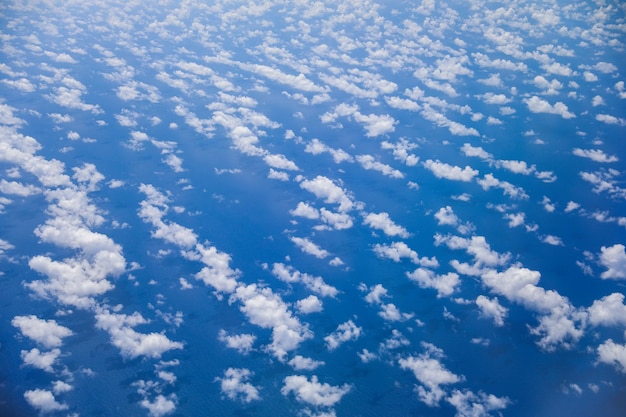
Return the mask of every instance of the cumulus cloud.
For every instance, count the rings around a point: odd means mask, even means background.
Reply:
[[[41,319],[33,315],[27,316],[15,316],[11,322],[12,326],[19,328],[20,332],[24,335],[35,341],[46,348],[60,347],[62,344],[62,339],[75,334],[69,329],[60,325],[54,320],[49,320]]]
[[[359,155],[355,158],[361,165],[364,169],[377,171],[381,173],[386,176],[393,178],[404,178],[404,174],[388,165],[375,160],[374,156],[368,155]]]
[[[56,399],[54,395],[51,391],[40,389],[33,390],[29,390],[24,393],[24,397],[30,406],[34,408],[43,413],[51,413],[57,411],[61,411],[66,410],[69,408],[67,404],[59,403]]]
[[[626,247],[622,244],[616,244],[609,247],[602,247],[599,257],[599,264],[606,268],[606,271],[602,272],[601,277],[603,279],[626,279]]]
[[[446,395],[445,391],[442,387],[448,385],[457,383],[463,381],[464,377],[455,374],[448,370],[440,361],[444,356],[442,350],[428,343],[422,342],[425,352],[417,356],[410,356],[399,359],[398,363],[402,369],[412,371],[415,377],[421,385],[416,387],[416,391],[420,400],[431,407],[437,406],[442,398]]]
[[[260,399],[259,390],[248,381],[254,375],[250,370],[243,368],[229,368],[224,371],[224,376],[216,378],[216,381],[220,382],[221,392],[232,400],[239,400],[245,403],[249,403]]]
[[[411,272],[407,272],[406,274],[408,278],[418,283],[421,288],[431,288],[437,290],[437,298],[448,296],[454,293],[460,284],[459,275],[453,272],[450,272],[442,275],[438,275],[433,271],[427,268],[420,267]]]
[[[312,193],[329,204],[339,204],[339,211],[344,212],[351,210],[354,206],[354,204],[350,197],[345,190],[337,185],[329,178],[320,175],[311,180],[305,180],[300,183],[300,187]]]
[[[604,363],[615,366],[619,370],[624,373],[626,373],[626,345],[622,345],[614,342],[612,339],[609,339],[597,347],[598,361]]]
[[[529,110],[534,113],[543,113],[559,115],[565,119],[576,118],[575,114],[571,113],[566,105],[562,102],[558,102],[552,105],[547,101],[542,99],[537,96],[532,96],[531,98],[522,100],[525,102]]]
[[[497,297],[491,299],[483,295],[479,295],[475,300],[476,304],[481,310],[481,315],[486,318],[491,318],[496,326],[504,326],[504,318],[506,318],[508,311],[505,307],[501,306]]]
[[[379,213],[369,213],[364,216],[364,224],[369,226],[375,229],[381,230],[388,236],[397,236],[407,238],[410,236],[409,232],[403,227],[396,224],[390,219],[389,214],[385,212]]]
[[[597,149],[584,149],[576,148],[572,151],[574,155],[590,159],[596,162],[603,163],[609,163],[616,162],[620,159],[613,155],[608,155],[601,150]]]
[[[58,357],[60,356],[61,352],[58,348],[52,349],[51,351],[45,352],[40,351],[38,348],[34,348],[29,351],[25,350],[21,350],[21,357],[25,365],[28,365],[45,371],[46,372],[53,373],[54,371],[53,367],[57,362]]]
[[[159,394],[151,401],[145,397],[139,404],[143,407],[147,409],[150,416],[153,417],[162,417],[166,415],[170,414],[176,410],[176,401],[175,403],[176,396],[173,394],[167,397],[161,394]]]
[[[317,245],[308,239],[307,238],[291,237],[290,240],[305,253],[312,255],[320,259],[323,259],[329,256],[331,254],[329,252],[321,248]]]
[[[351,387],[348,383],[340,386],[334,386],[327,383],[320,383],[317,376],[312,376],[310,380],[305,376],[301,375],[293,375],[285,378],[283,387],[281,389],[281,393],[286,396],[293,393],[298,401],[306,403],[316,407],[331,407],[341,400],[343,396],[349,392]]]
[[[626,306],[624,303],[624,294],[620,293],[612,293],[599,300],[595,300],[592,305],[588,309],[589,317],[589,321],[591,324],[596,326],[601,325],[609,326],[626,325]]]
[[[320,299],[314,295],[311,295],[307,297],[296,302],[296,307],[298,311],[302,314],[308,314],[316,312],[321,312],[323,309],[323,305]]]
[[[434,161],[429,159],[423,163],[424,167],[429,170],[438,178],[442,178],[450,180],[469,182],[478,174],[478,171],[468,166],[461,168],[457,166],[452,166],[438,161]]]
[[[317,361],[310,358],[304,357],[300,355],[296,355],[287,363],[291,366],[296,370],[314,370],[321,366],[325,364],[323,361]]]
[[[325,283],[322,277],[309,275],[296,270],[291,266],[280,263],[273,263],[272,274],[281,280],[290,283],[301,282],[311,291],[323,297],[334,297],[338,294],[338,290],[336,288]]]
[[[237,350],[240,353],[246,355],[253,349],[253,345],[256,339],[256,336],[249,334],[243,334],[229,335],[226,331],[222,329],[218,335],[218,339],[222,342],[229,348]]]
[[[334,350],[344,343],[348,341],[352,341],[357,339],[361,336],[362,332],[362,328],[356,325],[352,320],[348,320],[348,321],[341,324],[337,327],[336,331],[323,338],[329,351],[330,350]]]

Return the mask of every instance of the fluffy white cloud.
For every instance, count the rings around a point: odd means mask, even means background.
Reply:
[[[308,204],[303,202],[299,202],[296,208],[289,211],[292,216],[302,217],[313,220],[318,219],[320,215],[318,210]]]
[[[310,358],[304,357],[300,355],[296,355],[287,363],[291,366],[296,370],[313,370],[325,364],[323,361],[317,361]]]
[[[438,161],[434,161],[429,159],[423,163],[424,167],[429,170],[438,178],[442,178],[450,180],[470,182],[479,172],[468,166],[461,168],[457,166],[452,166]]]
[[[240,353],[247,354],[252,350],[256,338],[257,337],[251,334],[245,334],[229,335],[226,331],[222,329],[218,335],[218,339],[225,344],[228,348],[235,349]]]
[[[207,247],[200,244],[196,244],[196,251],[200,261],[205,265],[195,276],[197,279],[202,280],[205,284],[213,287],[216,291],[228,293],[232,293],[238,284],[237,279],[240,274],[240,270],[235,270],[230,267],[231,256],[222,252],[213,246]]]
[[[613,365],[622,372],[626,374],[626,345],[621,345],[617,343],[613,342],[613,340],[609,339],[597,347],[598,360],[603,363]]]
[[[445,400],[457,409],[456,417],[486,417],[490,416],[492,411],[502,410],[508,406],[511,401],[506,397],[498,397],[492,394],[486,394],[482,392],[476,394],[468,390],[462,391],[458,390],[454,390]]]
[[[323,259],[329,256],[331,254],[329,252],[321,248],[317,245],[308,239],[306,238],[292,237],[289,239],[305,253],[312,255],[320,259]]]
[[[418,283],[421,288],[432,288],[437,290],[437,298],[448,296],[454,293],[460,284],[459,275],[453,272],[450,272],[442,275],[438,275],[433,271],[426,268],[420,267],[411,272],[407,272],[406,274],[408,278]]]
[[[373,250],[378,257],[386,259],[390,259],[396,262],[400,262],[402,258],[407,258],[414,263],[419,263],[419,258],[417,252],[408,247],[407,243],[401,242],[394,242],[389,245],[381,244],[374,244]]]
[[[385,212],[379,213],[369,213],[364,216],[364,221],[363,223],[375,229],[381,230],[388,236],[397,236],[401,237],[406,238],[410,236],[409,232],[404,228],[396,224],[390,219],[389,214]]]
[[[322,277],[309,275],[296,270],[291,266],[280,263],[273,263],[272,274],[283,281],[291,283],[297,282],[301,282],[311,291],[323,297],[334,297],[338,294],[338,290],[336,288],[325,283]]]
[[[599,257],[599,263],[607,269],[601,274],[601,278],[606,279],[626,279],[626,247],[622,244],[616,244],[609,247],[602,247]]]
[[[11,322],[12,326],[19,328],[20,332],[26,336],[47,348],[60,347],[62,344],[62,339],[69,336],[73,335],[73,332],[69,329],[56,323],[56,320],[49,320],[41,319],[33,315],[27,316],[15,316]]]
[[[531,98],[522,100],[526,103],[529,110],[534,113],[545,113],[559,115],[565,119],[576,118],[575,114],[571,113],[566,105],[562,102],[558,102],[552,105],[547,101],[542,99],[537,96],[532,96]]]
[[[220,383],[222,393],[232,400],[239,400],[245,403],[249,403],[260,398],[259,390],[247,381],[254,375],[250,370],[243,368],[229,368],[224,371],[224,376],[220,378],[216,378]]]
[[[358,339],[362,333],[362,328],[356,325],[351,319],[339,325],[335,331],[324,338],[328,350],[334,350],[338,347],[345,342]]]
[[[173,413],[176,409],[176,401],[175,403],[176,396],[173,394],[167,397],[159,393],[152,402],[145,397],[139,404],[143,407],[147,409],[150,416],[153,417],[162,417],[169,414]]]
[[[298,311],[302,314],[308,314],[316,312],[321,312],[323,309],[323,305],[320,299],[313,295],[307,297],[296,302],[296,307]]]
[[[613,293],[599,300],[595,300],[592,305],[588,308],[589,318],[589,322],[593,325],[605,325],[609,326],[614,325],[626,325],[626,306],[624,303],[624,294],[620,293]]]
[[[359,155],[355,158],[361,165],[364,169],[369,170],[374,170],[379,172],[386,176],[393,178],[404,178],[404,174],[388,165],[375,160],[374,156],[368,155]]]
[[[67,404],[59,403],[56,399],[51,391],[40,389],[36,389],[34,390],[29,390],[24,393],[24,397],[30,406],[34,408],[43,413],[51,413],[57,411],[61,411],[66,410],[69,408]]]
[[[60,356],[61,352],[58,348],[53,349],[47,352],[43,352],[36,348],[34,348],[29,351],[23,350],[21,352],[21,357],[25,365],[28,365],[45,371],[50,373],[54,373],[53,365],[55,365],[59,356]]]
[[[506,318],[508,311],[505,307],[501,306],[499,302],[497,296],[492,299],[482,295],[480,295],[475,299],[476,305],[481,309],[481,315],[487,318],[491,318],[496,326],[503,326],[504,322],[504,318]]]
[[[175,349],[183,349],[183,344],[179,342],[174,342],[169,339],[162,333],[151,332],[147,334],[139,333],[132,328],[149,322],[138,313],[129,315],[114,313],[102,308],[96,315],[96,327],[106,331],[110,334],[112,344],[120,349],[121,354],[126,357],[133,358],[140,356],[144,356],[154,358],[160,358],[163,353]]]
[[[605,163],[609,163],[616,162],[620,159],[613,155],[608,155],[601,150],[597,149],[584,149],[576,148],[572,151],[574,155],[590,159],[596,162]]]
[[[311,180],[305,180],[300,183],[300,187],[312,193],[329,204],[339,204],[339,211],[344,212],[351,210],[354,206],[354,204],[350,197],[344,189],[338,186],[330,179],[320,175]]]
[[[437,406],[441,400],[446,394],[442,386],[458,383],[465,379],[461,376],[457,375],[446,369],[440,361],[443,356],[443,351],[435,346],[423,342],[422,345],[426,351],[420,355],[416,356],[409,356],[398,360],[399,364],[402,369],[412,371],[415,377],[421,384],[416,389],[419,399],[429,406]]]
[[[441,208],[436,212],[434,216],[438,221],[438,225],[448,225],[455,226],[459,221],[459,219],[454,212],[451,206],[447,206]]]
[[[292,392],[298,401],[307,403],[316,407],[331,407],[341,400],[342,397],[350,391],[351,386],[347,384],[340,386],[334,386],[327,383],[319,383],[316,375],[312,376],[310,381],[306,376],[298,375],[293,375],[285,378],[281,393],[286,396]]]

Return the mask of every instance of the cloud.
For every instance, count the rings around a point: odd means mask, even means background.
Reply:
[[[608,155],[601,150],[597,149],[592,149],[584,150],[576,147],[573,151],[574,155],[590,159],[596,162],[603,163],[609,163],[616,162],[620,159],[613,155]]]
[[[213,246],[207,247],[198,243],[196,246],[196,253],[199,257],[199,259],[205,266],[195,275],[196,279],[202,280],[205,284],[213,287],[216,291],[228,293],[232,293],[238,285],[237,279],[240,275],[240,271],[230,267],[230,263],[231,259],[230,255],[220,251]],[[193,255],[187,255],[187,257],[193,258]]]
[[[604,114],[599,114],[597,115],[596,116],[596,120],[604,123],[613,125],[626,126],[626,121],[625,119],[616,117],[612,115]]]
[[[19,328],[21,333],[43,346],[47,348],[60,347],[62,344],[62,339],[74,334],[71,330],[63,326],[59,325],[53,320],[48,320],[40,319],[32,314],[28,316],[15,316],[11,322],[12,325]]]
[[[323,310],[323,306],[321,300],[313,294],[307,297],[296,302],[296,307],[301,314],[308,314],[316,312],[320,312]]]
[[[34,348],[29,351],[25,350],[21,350],[21,357],[25,365],[27,365],[46,371],[44,372],[52,373],[54,372],[53,365],[55,365],[59,356],[61,355],[61,351],[57,348],[51,350],[47,352],[43,352],[36,348]]]
[[[361,336],[362,332],[362,328],[356,325],[352,320],[348,320],[348,321],[341,324],[337,327],[336,331],[323,338],[329,351],[334,350],[344,343],[348,341],[352,341],[357,339]]]
[[[273,263],[272,274],[283,281],[288,283],[301,282],[311,291],[323,297],[336,297],[338,291],[336,288],[325,283],[322,277],[309,275],[296,270],[291,266],[280,263]]]
[[[253,345],[256,339],[256,336],[249,334],[245,334],[229,335],[226,331],[222,329],[218,335],[218,340],[224,343],[228,348],[235,349],[240,353],[246,355],[253,349]]]
[[[53,393],[47,390],[39,389],[29,390],[24,393],[24,397],[30,406],[34,408],[43,413],[51,413],[57,411],[61,411],[66,410],[69,408],[67,404],[59,403],[54,396]]]
[[[221,390],[222,394],[226,395],[230,400],[239,400],[245,403],[249,403],[256,400],[260,400],[259,390],[247,381],[254,375],[250,370],[243,368],[229,368],[224,371],[224,376],[220,378],[216,378],[216,381],[220,382]]]
[[[500,305],[497,296],[490,300],[487,296],[479,295],[476,299],[476,305],[480,308],[482,316],[486,318],[491,318],[496,326],[504,326],[504,317],[505,319],[509,310]]]
[[[145,397],[140,403],[140,405],[148,410],[149,415],[152,417],[161,417],[173,413],[176,409],[176,405],[175,401],[176,397],[174,394],[170,395],[169,398],[159,393],[152,402]]]
[[[529,110],[534,113],[543,113],[559,115],[565,119],[575,118],[576,117],[573,113],[569,112],[568,108],[563,102],[558,102],[553,105],[537,96],[532,96],[531,98],[522,100],[526,104]]]
[[[490,416],[492,411],[502,410],[507,407],[511,402],[507,397],[498,397],[492,394],[486,394],[482,392],[476,394],[468,390],[462,391],[458,390],[454,390],[445,400],[457,409],[456,417],[486,417]]]
[[[301,217],[313,220],[318,219],[320,216],[319,211],[315,208],[304,202],[299,202],[296,208],[292,210],[290,210],[290,214],[293,216]]]
[[[438,405],[440,401],[446,394],[442,386],[453,384],[463,381],[464,377],[455,374],[446,369],[440,361],[443,356],[442,350],[428,343],[422,342],[425,352],[417,356],[410,356],[399,359],[398,363],[402,369],[412,371],[415,377],[420,383],[416,388],[417,393],[420,400],[429,406],[433,407]]]
[[[306,238],[292,237],[289,239],[305,253],[312,255],[320,259],[323,259],[329,256],[331,254],[329,252],[321,248],[317,245]]]
[[[597,347],[598,361],[606,364],[613,365],[621,372],[626,373],[626,345],[621,345],[612,341],[612,339],[609,339]]]
[[[296,370],[314,370],[321,366],[325,364],[323,361],[317,361],[310,358],[304,357],[300,355],[297,355],[287,363],[291,366]]]
[[[453,272],[450,272],[442,275],[438,275],[433,271],[427,268],[420,267],[411,272],[405,272],[408,278],[418,283],[421,288],[432,288],[437,290],[437,297],[439,298],[449,296],[455,292],[460,283],[459,275]]]
[[[388,236],[397,236],[407,238],[410,236],[409,232],[403,227],[396,224],[390,219],[389,214],[385,212],[379,213],[369,213],[364,216],[364,220],[363,224],[367,225],[375,229],[381,230]]]
[[[324,176],[319,175],[312,180],[305,180],[300,183],[300,187],[312,193],[329,204],[339,204],[339,211],[344,212],[352,210],[354,206],[354,204],[350,197],[344,189],[338,186],[330,179]]]
[[[121,355],[132,359],[140,356],[144,356],[152,358],[160,358],[165,352],[176,349],[183,349],[183,344],[179,342],[174,342],[170,340],[162,333],[158,333],[154,332],[146,334],[140,333],[133,329],[135,326],[148,323],[148,321],[136,312],[131,315],[112,313],[105,309],[101,309],[96,315],[96,327],[109,333],[113,345],[120,349]]]
[[[361,165],[364,169],[369,170],[374,170],[379,172],[386,176],[393,178],[404,178],[404,174],[388,165],[375,160],[373,156],[369,155],[357,155],[356,159]]]
[[[241,284],[231,296],[228,302],[241,301],[240,310],[244,313],[251,323],[260,327],[272,329],[272,343],[266,348],[275,355],[281,361],[288,352],[296,349],[303,341],[312,337],[310,330],[295,317],[290,312],[287,304],[269,288],[262,288],[254,284],[245,286]]]
[[[385,141],[381,142],[381,149],[392,150],[393,155],[396,160],[399,160],[404,163],[408,166],[415,166],[419,161],[419,157],[408,152],[418,147],[418,145],[413,143],[408,142],[408,140],[401,138],[398,142],[392,143]]]
[[[602,325],[609,326],[626,325],[626,306],[624,303],[624,294],[620,293],[612,293],[599,300],[595,300],[592,305],[588,309],[590,323],[595,326]]]
[[[438,161],[434,161],[429,159],[423,163],[424,167],[432,172],[437,178],[441,178],[458,181],[469,182],[478,174],[478,171],[468,166],[461,168],[457,166],[452,166]]]
[[[609,247],[601,247],[601,252],[599,256],[599,263],[607,269],[606,271],[602,272],[601,277],[603,279],[626,279],[626,247],[622,244],[616,244]]]
[[[307,403],[316,407],[331,407],[341,400],[343,396],[350,391],[351,386],[347,384],[340,386],[334,386],[327,383],[320,383],[317,376],[313,375],[310,381],[306,376],[300,375],[293,375],[285,378],[283,387],[281,389],[281,393],[286,396],[293,393],[298,401]]]

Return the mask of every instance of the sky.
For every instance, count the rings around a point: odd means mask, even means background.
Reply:
[[[5,416],[409,416],[622,416],[626,405],[626,144],[626,6],[618,0],[511,2],[457,1],[130,1],[5,1],[0,7],[0,415]]]

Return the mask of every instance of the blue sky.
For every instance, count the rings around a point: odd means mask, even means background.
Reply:
[[[1,10],[0,119],[1,331],[0,406],[6,415],[128,416],[243,415],[365,416],[384,415],[480,416],[617,415],[624,409],[626,361],[624,132],[626,126],[624,70],[624,6],[615,1],[485,3],[425,1],[412,3],[340,2],[110,2],[10,2]]]

